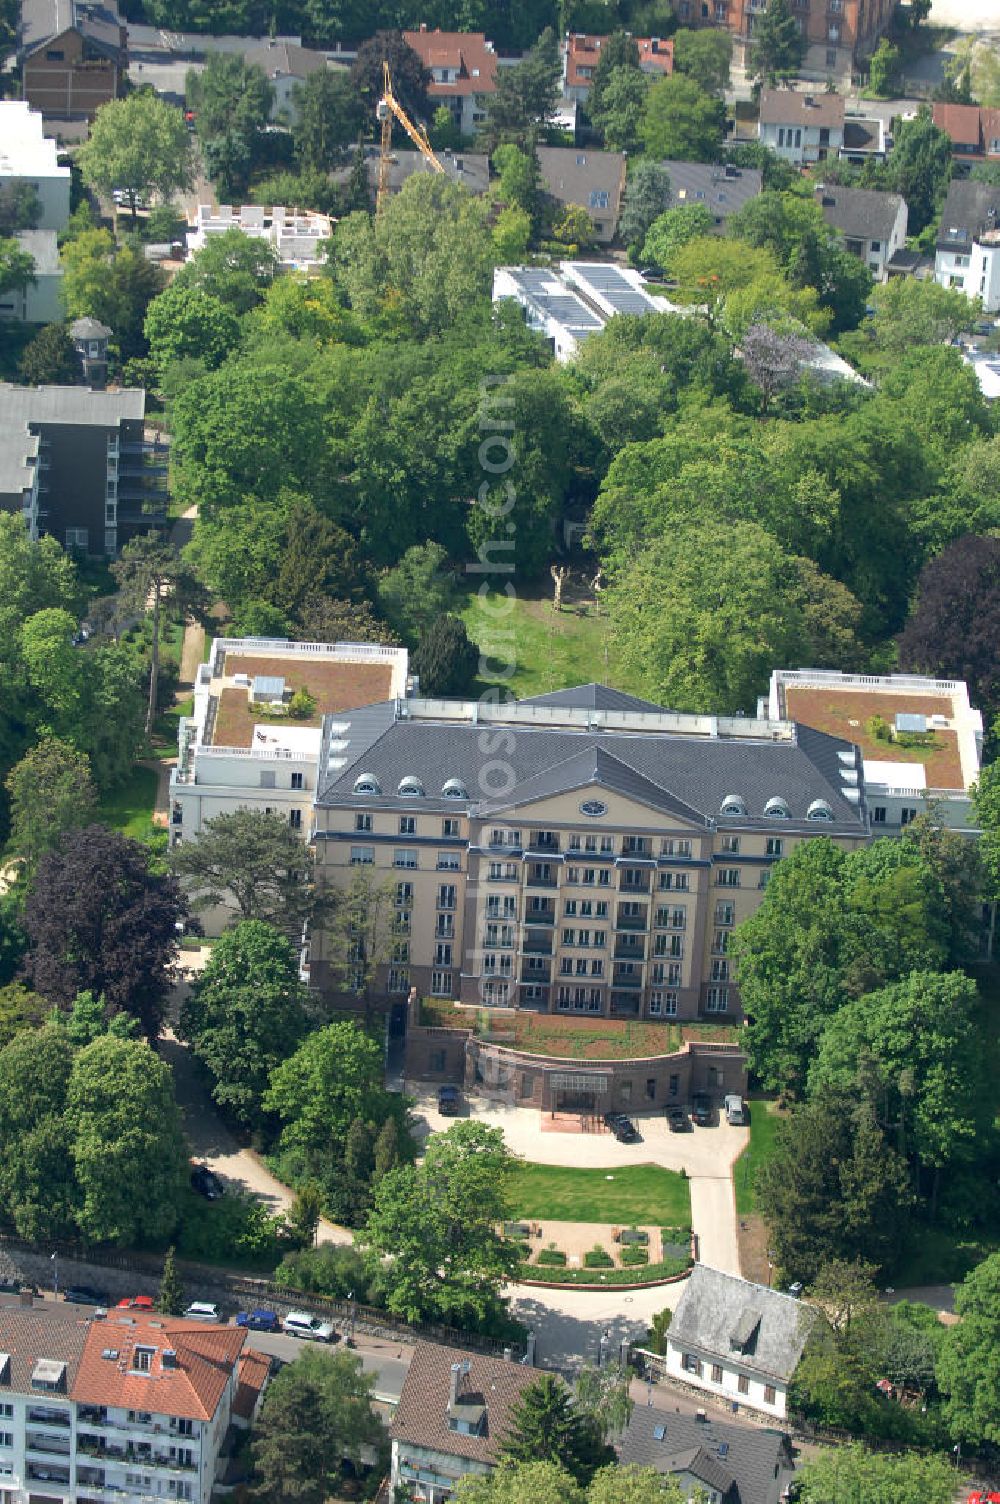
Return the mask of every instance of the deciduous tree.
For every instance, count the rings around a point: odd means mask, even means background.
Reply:
[[[146,726],[147,735],[151,732],[156,716],[160,658],[160,638],[162,615],[166,601],[175,612],[201,611],[205,604],[204,591],[166,536],[155,532],[134,536],[122,549],[112,568],[126,610],[151,617],[151,647]]]
[[[66,1120],[72,1135],[70,1152],[80,1190],[79,1227],[85,1239],[134,1247],[136,1241],[166,1239],[175,1229],[187,1168],[187,1153],[170,1070],[146,1043],[107,1035],[79,1051],[74,1058],[67,1094]]]
[[[230,199],[246,187],[250,173],[259,156],[266,126],[274,101],[274,91],[261,67],[247,64],[239,54],[211,51],[201,71],[188,71],[185,89],[187,108],[194,112],[196,129],[209,173],[217,182],[220,194]]]
[[[217,368],[240,342],[240,328],[238,318],[227,306],[198,287],[181,285],[175,282],[151,302],[146,312],[144,331],[149,347],[149,356],[162,380],[169,364],[180,361],[195,361],[208,370]]]
[[[690,77],[706,92],[722,95],[729,86],[732,51],[732,37],[727,31],[707,28],[697,30],[681,29],[673,36],[675,70]]]
[[[306,994],[298,976],[298,956],[287,938],[271,926],[258,920],[245,920],[226,931],[213,948],[208,964],[197,979],[181,1011],[182,1033],[213,1077],[212,1096],[245,1127],[259,1126],[263,1113],[262,1105],[272,1071],[294,1050],[307,1027]]]
[[[773,85],[776,79],[794,76],[803,58],[806,48],[806,40],[792,14],[787,0],[768,0],[767,8],[763,16],[758,18],[754,36],[754,44],[751,54],[751,66],[757,77]]]
[[[46,324],[26,346],[18,362],[18,371],[22,381],[29,385],[40,385],[49,384],[63,385],[75,383],[80,373],[80,359],[63,323]]]
[[[952,173],[951,141],[947,134],[933,123],[930,105],[923,105],[912,119],[901,121],[895,130],[893,148],[886,162],[885,175],[888,186],[903,196],[908,206],[908,228],[911,235],[919,234],[935,217]]]
[[[374,1189],[374,1202],[362,1237],[375,1262],[374,1275],[384,1288],[387,1308],[409,1320],[444,1319],[460,1323],[482,1320],[498,1310],[501,1289],[516,1269],[520,1251],[497,1231],[510,1212],[510,1177],[513,1161],[500,1131],[469,1120],[431,1138],[420,1166],[404,1166],[385,1174]]]
[[[973,702],[988,712],[1000,709],[1000,654],[996,651],[1000,636],[1000,537],[967,535],[956,540],[925,565],[919,578],[914,606],[898,642],[900,667],[907,670],[966,681]]]
[[[591,101],[590,112],[595,125],[602,133],[606,150],[631,152],[637,150],[645,115],[646,101],[650,86],[646,75],[638,70],[626,67],[612,69],[603,91],[599,112]]]
[[[42,854],[54,847],[65,830],[89,824],[93,817],[97,798],[88,758],[71,744],[54,737],[46,737],[30,749],[8,775],[5,784],[10,800],[10,850],[23,859],[26,876],[30,879]]]
[[[125,192],[135,222],[137,215],[137,201],[155,191],[167,199],[177,190],[191,186],[191,143],[181,110],[162,99],[151,90],[139,89],[122,99],[112,100],[98,108],[87,139],[77,156],[86,181],[107,197],[116,188]]]
[[[317,69],[294,92],[295,114],[292,131],[296,157],[301,166],[309,170],[327,172],[339,163],[348,147],[356,140],[362,121],[362,102],[348,73],[330,69]]]
[[[641,159],[631,164],[625,188],[618,232],[635,260],[654,221],[669,209],[671,192],[669,173],[656,162]]]
[[[945,1412],[951,1434],[975,1446],[988,1442],[1000,1443],[1000,1254],[992,1254],[968,1274],[956,1292],[955,1309],[960,1319],[958,1324],[948,1330],[942,1344],[936,1372],[938,1384],[945,1396]]]
[[[394,94],[412,120],[419,122],[428,119],[428,89],[432,80],[420,57],[405,41],[400,30],[385,29],[377,31],[360,44],[351,72],[351,82],[356,93],[364,103],[367,119],[374,120],[377,105],[383,94],[384,82],[383,64],[389,63]]]
[[[665,209],[651,224],[646,235],[642,251],[643,259],[668,272],[674,255],[691,240],[702,239],[710,234],[714,227],[714,219],[709,209],[701,203],[691,203]]]
[[[803,1504],[829,1504],[830,1499],[849,1498],[857,1504],[881,1504],[888,1499],[905,1499],[908,1504],[950,1504],[955,1492],[954,1472],[947,1459],[934,1455],[924,1456],[914,1452],[895,1454],[868,1451],[858,1443],[822,1451],[797,1472]]]
[[[176,949],[176,925],[185,908],[176,880],[154,871],[149,848],[98,825],[65,831],[54,848],[41,855],[25,905],[24,925],[31,947],[25,964],[28,977],[41,994],[65,1009],[82,990],[104,997],[108,1009],[134,1015],[150,1039],[158,1034]]]
[[[236,315],[241,315],[258,306],[271,288],[277,267],[277,255],[268,241],[253,237],[234,227],[218,235],[211,236],[203,247],[185,263],[175,278],[172,287],[195,288],[224,304]]]
[[[720,151],[725,118],[725,107],[721,100],[705,92],[694,79],[679,73],[659,80],[649,89],[641,133],[646,153],[653,158],[697,161],[714,160]]]

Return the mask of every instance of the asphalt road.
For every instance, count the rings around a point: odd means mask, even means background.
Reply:
[[[356,1340],[355,1353],[362,1361],[365,1371],[375,1375],[375,1398],[392,1403],[398,1400],[414,1349],[412,1345],[401,1343],[391,1343],[378,1339],[360,1339]],[[311,1344],[285,1335],[260,1332],[247,1332],[248,1346],[286,1362],[294,1361]]]

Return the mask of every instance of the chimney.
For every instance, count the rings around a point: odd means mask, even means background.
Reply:
[[[503,1350],[503,1357],[506,1362],[511,1362],[513,1355],[513,1348],[507,1345]]]
[[[461,1363],[452,1363],[450,1370],[450,1385],[448,1409],[453,1411],[457,1405],[458,1397],[458,1389],[459,1379],[461,1372]]]
[[[536,1339],[535,1332],[532,1330],[528,1332],[526,1340],[526,1362],[528,1366],[534,1366]]]
[[[19,1305],[22,1307],[31,1308],[33,1304],[33,1292],[31,1288],[26,1287],[22,1287],[19,1292]]]

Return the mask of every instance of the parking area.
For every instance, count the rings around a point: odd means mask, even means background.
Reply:
[[[640,1134],[639,1142],[626,1145],[596,1121],[590,1132],[543,1131],[543,1119],[549,1116],[538,1110],[497,1103],[462,1093],[460,1114],[502,1129],[510,1150],[533,1163],[614,1170],[618,1166],[654,1163],[668,1169],[685,1172],[689,1180],[692,1227],[697,1237],[701,1261],[731,1273],[740,1273],[732,1167],[749,1140],[749,1128],[732,1126],[716,1108],[710,1125],[672,1134],[663,1111],[630,1114]],[[437,1109],[437,1088],[423,1083],[407,1083],[408,1093],[415,1098],[418,1129],[424,1136],[447,1129],[456,1118],[442,1116]]]

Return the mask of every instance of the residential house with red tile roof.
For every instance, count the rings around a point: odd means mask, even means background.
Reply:
[[[417,53],[432,79],[428,92],[432,110],[444,105],[451,111],[455,124],[463,136],[472,137],[485,121],[487,99],[496,89],[497,58],[493,45],[481,32],[446,32],[421,25],[419,30],[402,32],[405,42]]]
[[[973,162],[1000,158],[1000,109],[961,104],[937,102],[933,106],[933,123],[951,138],[952,154],[956,160]]]
[[[48,1504],[98,1504],[111,1493],[120,1501],[159,1499],[207,1504],[223,1466],[226,1438],[232,1423],[247,1425],[256,1412],[268,1373],[244,1351],[246,1333],[241,1329],[143,1313],[114,1313],[105,1320],[86,1319],[58,1305],[0,1309],[0,1495],[6,1504],[25,1504],[44,1497]]]
[[[603,46],[608,42],[609,37],[579,33],[567,33],[562,46],[563,63],[562,92],[565,100],[586,103]],[[673,73],[673,39],[647,37],[634,39],[639,52],[640,66],[644,72],[656,78]]]

